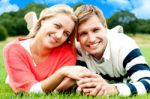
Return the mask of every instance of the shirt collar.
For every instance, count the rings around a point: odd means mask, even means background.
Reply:
[[[104,57],[104,61],[109,61],[110,59],[110,44],[109,39],[106,46],[106,48],[102,57],[103,59]]]

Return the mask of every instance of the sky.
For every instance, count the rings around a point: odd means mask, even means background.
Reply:
[[[69,5],[72,6],[74,5],[82,2],[82,3],[94,5],[100,8],[103,12],[105,17],[107,18],[111,17],[114,13],[119,11],[122,10],[128,10],[130,12],[134,13],[137,18],[148,19],[150,19],[150,0],[0,0],[0,15],[5,12],[16,11],[17,11],[21,8],[23,8],[27,6],[29,4],[35,2],[33,3],[47,4],[48,6],[52,6],[52,5],[60,3],[64,3]]]

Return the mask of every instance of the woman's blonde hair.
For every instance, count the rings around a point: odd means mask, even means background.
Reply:
[[[58,14],[63,13],[64,13],[71,17],[75,23],[76,25],[77,19],[74,13],[73,8],[72,8],[69,6],[65,4],[58,4],[53,6],[52,6],[48,8],[45,8],[45,9],[41,11],[39,18],[37,21],[35,20],[36,21],[35,24],[34,23],[32,27],[30,31],[29,29],[30,33],[25,37],[26,39],[33,38],[36,36],[36,35],[41,26],[41,21],[48,18],[53,17]],[[69,37],[68,40],[68,41],[72,43],[71,44],[75,45],[74,44],[75,34],[74,32],[75,28]],[[28,26],[31,26],[28,24],[27,22]],[[27,21],[29,20],[24,19]]]

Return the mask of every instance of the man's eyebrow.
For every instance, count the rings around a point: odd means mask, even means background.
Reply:
[[[83,34],[81,33],[87,32],[85,30],[83,31],[79,31],[78,34]]]

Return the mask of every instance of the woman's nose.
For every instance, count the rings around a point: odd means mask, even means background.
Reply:
[[[55,35],[57,39],[61,39],[63,35],[63,30],[58,30],[60,31],[57,31]]]

